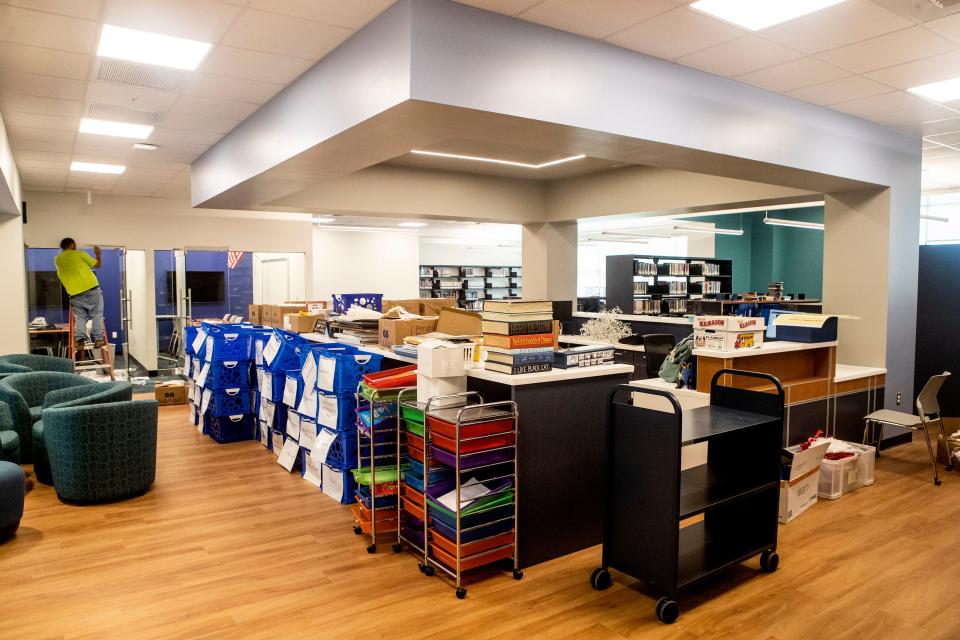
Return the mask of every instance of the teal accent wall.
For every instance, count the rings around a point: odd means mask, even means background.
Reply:
[[[763,223],[764,212],[757,212],[690,218],[691,221],[713,223],[719,228],[736,229],[743,228],[743,236],[715,235],[715,257],[733,260],[733,293],[752,291],[766,292],[769,282],[784,281],[785,292],[790,294],[803,293],[809,298],[821,298],[823,271],[823,231],[767,225]],[[822,223],[824,219],[823,206],[771,211],[770,217],[801,221]]]

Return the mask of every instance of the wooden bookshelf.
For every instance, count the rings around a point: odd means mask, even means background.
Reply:
[[[687,302],[691,300],[717,300],[732,295],[733,261],[723,259],[698,257],[632,255],[607,256],[606,263],[606,303],[608,310],[618,306],[625,314],[680,316],[689,313]]]
[[[480,310],[484,300],[518,298],[522,297],[522,268],[517,266],[456,265],[421,265],[419,269],[420,296],[434,298],[455,298],[460,309]]]

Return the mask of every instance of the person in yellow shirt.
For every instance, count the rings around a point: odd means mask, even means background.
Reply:
[[[77,250],[75,241],[71,238],[64,238],[60,243],[61,252],[55,259],[57,274],[69,297],[74,314],[75,324],[74,331],[78,354],[83,354],[86,340],[86,324],[88,319],[92,322],[91,335],[96,349],[102,348],[105,344],[103,316],[103,298],[97,277],[92,270],[101,267],[101,247],[94,246],[95,259],[86,252]]]

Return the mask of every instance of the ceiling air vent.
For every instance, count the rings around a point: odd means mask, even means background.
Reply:
[[[134,124],[155,125],[158,119],[158,113],[136,110],[114,105],[93,103],[88,105],[86,112],[85,117],[93,119],[114,122],[121,122]]]
[[[938,7],[943,9],[952,7],[956,6],[960,6],[960,0],[929,0],[932,4]]]
[[[181,70],[161,68],[147,65],[126,62],[108,58],[99,58],[95,76],[97,80],[139,87],[170,91],[177,90],[186,73]]]

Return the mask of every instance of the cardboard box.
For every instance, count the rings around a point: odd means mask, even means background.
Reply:
[[[421,315],[421,299],[382,299],[381,312],[386,313],[391,309],[395,307],[401,307],[411,314]]]
[[[167,383],[157,384],[155,388],[155,398],[159,405],[163,406],[174,405],[180,405],[188,403],[188,388],[183,382],[171,382]]]
[[[452,298],[428,298],[420,300],[420,307],[419,314],[425,316],[438,316],[441,309],[448,308],[456,308],[457,301]]]
[[[444,334],[448,336],[464,336],[469,337],[480,336],[482,333],[482,319],[481,314],[454,308],[441,308],[439,311],[439,317],[437,325],[437,333]]]
[[[284,316],[288,314],[295,314],[306,310],[305,303],[299,303],[295,304],[273,305],[262,305],[261,309],[262,325],[277,328],[283,328]]]
[[[789,472],[786,479],[780,479],[780,492],[778,521],[785,524],[790,522],[817,502],[820,465],[830,443],[825,441],[814,445],[803,451],[799,445],[785,449],[785,453],[791,457]]]
[[[432,378],[418,373],[417,380],[417,402],[425,403],[432,398],[465,392],[467,387],[467,377],[464,375],[457,377]],[[431,407],[438,408],[457,404],[463,400],[456,398],[449,398],[431,403]]]
[[[781,313],[774,319],[772,336],[778,340],[808,343],[829,342],[836,341],[838,332],[838,316],[834,315],[799,313]]]
[[[287,331],[298,333],[313,333],[317,331],[317,323],[325,320],[324,316],[317,314],[311,314],[305,315],[299,314],[286,314],[283,318],[283,329]]]
[[[694,330],[709,331],[730,331],[734,332],[761,331],[765,329],[764,319],[760,317],[730,316],[695,316],[693,325]]]
[[[938,435],[936,458],[938,464],[948,465],[946,464],[960,465],[960,436],[948,433],[946,444],[942,436]]]
[[[694,335],[694,348],[721,351],[735,351],[759,348],[764,342],[764,331],[748,331],[744,332],[732,331],[707,331],[695,330]]]
[[[379,344],[387,349],[394,345],[403,344],[403,339],[409,336],[418,336],[436,331],[437,319],[428,318],[424,319],[379,319]]]
[[[307,301],[304,303],[308,314],[316,314],[331,308],[331,301],[323,300],[321,301]]]
[[[262,305],[256,304],[249,304],[248,307],[248,321],[253,324],[261,324],[261,309]]]
[[[417,346],[417,370],[419,375],[431,378],[441,378],[460,377],[464,375],[464,350],[463,346],[441,340],[431,339],[423,342]]]

